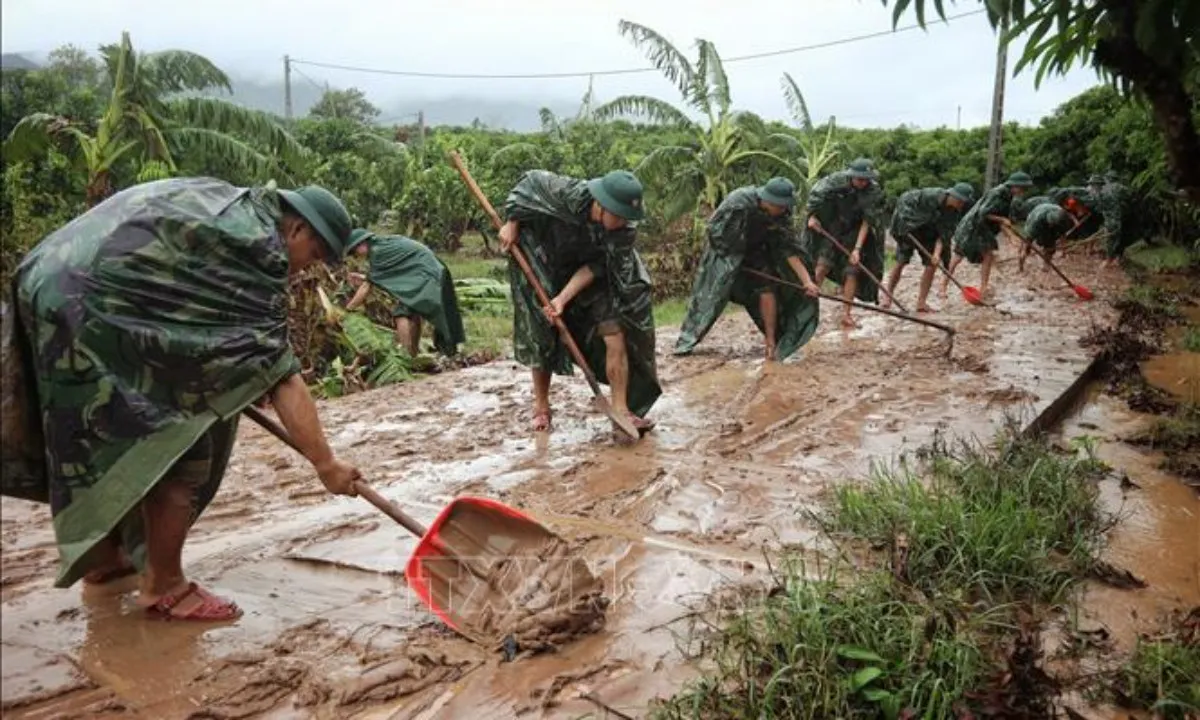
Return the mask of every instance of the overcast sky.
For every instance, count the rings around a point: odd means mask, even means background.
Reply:
[[[890,12],[876,0],[802,0],[751,3],[726,0],[504,0],[428,0],[418,3],[389,0],[207,0],[200,2],[133,0],[3,0],[0,28],[4,52],[43,52],[69,42],[91,50],[129,30],[136,48],[146,51],[175,47],[203,53],[231,74],[265,80],[282,77],[282,56],[326,63],[418,72],[503,74],[582,72],[643,67],[648,64],[641,52],[617,32],[618,20],[626,19],[652,27],[689,54],[695,37],[710,39],[725,58],[821,43],[891,29]],[[955,126],[960,105],[963,127],[988,124],[995,59],[995,37],[984,14],[943,25],[819,49],[727,64],[735,105],[772,118],[787,118],[778,83],[783,72],[791,73],[802,89],[816,121],[835,114],[841,124],[857,126]],[[586,91],[587,79],[455,80],[372,75],[300,64],[296,81],[360,87],[380,106],[400,98],[511,95],[545,104],[576,101]],[[1050,79],[1036,92],[1029,72],[1008,81],[1005,118],[1032,124],[1066,100],[1098,81],[1091,70],[1078,70],[1066,77]],[[604,101],[625,93],[650,94],[676,101],[674,88],[655,73],[595,77],[597,99]],[[979,9],[977,1],[947,3],[948,15]],[[1020,51],[1010,49],[1010,69]]]

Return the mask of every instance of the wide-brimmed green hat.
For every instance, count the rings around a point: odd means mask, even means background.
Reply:
[[[848,165],[847,171],[852,178],[870,179],[874,179],[875,175],[871,161],[865,158],[857,158]]]
[[[357,228],[350,233],[345,250],[347,256],[354,252],[358,245],[370,239],[375,237],[375,233],[363,228]]]
[[[947,189],[947,192],[953,197],[963,202],[968,203],[972,201],[974,197],[974,188],[968,183],[960,182]]]
[[[1033,181],[1029,174],[1022,171],[1016,171],[1009,176],[1005,184],[1012,186],[1023,187],[1029,187],[1033,185]]]
[[[759,198],[763,201],[775,205],[790,208],[795,205],[795,185],[785,177],[774,177],[758,189]]]
[[[331,261],[335,263],[340,262],[346,252],[352,224],[350,215],[341,201],[327,189],[313,184],[294,190],[280,190],[280,194],[285,202],[298,213],[315,229],[331,251]]]
[[[593,198],[606,210],[629,221],[638,221],[644,217],[642,184],[631,172],[624,170],[614,170],[601,177],[588,181],[587,187]]]

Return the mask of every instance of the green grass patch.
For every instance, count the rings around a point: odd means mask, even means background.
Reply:
[[[1011,433],[991,445],[938,442],[895,470],[878,469],[861,486],[837,487],[823,518],[835,539],[850,535],[848,547],[890,548],[890,553],[866,553],[866,568],[853,573],[844,564],[823,567],[813,580],[796,559],[786,561],[772,588],[724,615],[704,644],[708,649],[703,674],[673,697],[654,706],[652,717],[662,720],[689,718],[955,718],[1004,706],[1020,717],[1047,717],[1054,687],[1041,670],[1036,630],[1024,610],[1065,598],[1065,591],[1095,566],[1101,537],[1109,519],[1097,509],[1096,475],[1104,470],[1083,441],[1080,453],[1060,452],[1042,440],[1026,439]]]
[[[1200,327],[1195,326],[1191,326],[1186,329],[1181,341],[1181,346],[1183,350],[1191,352],[1200,352]]]
[[[1159,468],[1190,481],[1200,481],[1200,406],[1190,405],[1180,405],[1173,414],[1156,417],[1146,429],[1131,437],[1127,438],[1127,442],[1157,450],[1163,454]]]
[[[1169,272],[1183,270],[1200,261],[1200,257],[1193,251],[1185,247],[1173,245],[1165,245],[1157,246],[1142,242],[1134,245],[1127,249],[1124,256],[1126,260],[1135,265],[1151,272]]]
[[[1163,640],[1142,640],[1131,657],[1121,668],[1114,688],[1120,703],[1127,707],[1151,711],[1156,717],[1174,720],[1197,717],[1200,712],[1200,643],[1167,639]]]
[[[1018,599],[1051,602],[1062,598],[1075,579],[1095,564],[1102,533],[1108,521],[1097,508],[1095,478],[1104,465],[1088,457],[1059,454],[1040,442],[1005,438],[995,450],[963,442],[952,449],[936,448],[920,473],[905,463],[895,470],[877,470],[866,485],[837,487],[831,517],[833,528],[891,547],[901,542],[906,548],[903,566],[896,571],[926,594],[953,594],[972,601],[1005,602]]]
[[[979,686],[989,666],[983,645],[991,618],[985,613],[963,622],[955,619],[951,608],[898,600],[890,576],[877,571],[846,585],[830,570],[815,580],[805,578],[801,567],[787,567],[777,589],[759,604],[741,611],[720,633],[710,658],[713,668],[681,693],[654,708],[651,717],[663,720],[690,718],[826,718],[874,717],[897,718],[905,708],[917,708],[922,717],[955,717],[954,708],[972,688]]]

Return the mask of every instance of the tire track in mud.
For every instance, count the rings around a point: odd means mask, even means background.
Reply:
[[[660,427],[633,449],[611,448],[605,423],[591,412],[587,389],[577,378],[559,378],[553,388],[556,432],[536,438],[526,432],[530,399],[527,374],[508,361],[320,403],[332,442],[380,491],[426,519],[447,499],[468,490],[529,509],[570,540],[613,591],[609,628],[548,655],[506,665],[435,626],[394,573],[401,567],[413,540],[357,499],[327,500],[304,463],[252,424],[243,422],[228,481],[190,539],[186,558],[198,577],[232,593],[249,611],[234,628],[136,635],[142,621],[117,607],[88,607],[70,626],[43,638],[51,652],[78,653],[79,638],[114,624],[105,645],[85,640],[83,649],[125,678],[158,678],[172,689],[165,695],[137,691],[121,700],[148,717],[167,717],[203,696],[219,717],[252,717],[268,711],[310,716],[478,717],[485,705],[494,717],[596,713],[595,703],[575,697],[585,689],[617,707],[635,707],[688,675],[668,621],[687,613],[686,600],[725,585],[752,584],[763,576],[762,547],[819,546],[819,537],[801,514],[830,483],[859,474],[867,457],[896,449],[937,425],[945,413],[977,414],[975,425],[985,428],[996,421],[997,405],[1022,369],[1004,358],[1005,326],[992,314],[957,307],[942,315],[961,327],[953,362],[923,356],[937,332],[906,332],[868,317],[860,331],[824,330],[795,358],[764,371],[755,330],[742,316],[722,318],[702,351],[684,359],[668,356],[675,332],[659,332],[660,372],[666,392],[656,411]],[[19,582],[4,590],[5,630],[21,635],[43,632],[40,620],[78,602],[60,591],[50,596],[32,569],[39,561],[18,554],[6,521],[2,556],[22,569]],[[1091,319],[1106,320],[1103,308],[1068,305],[1055,297],[1021,309],[1019,321],[1049,335],[1080,336]],[[188,660],[176,670],[147,667],[140,657],[157,653]],[[923,389],[949,382],[952,398]],[[18,523],[38,523],[35,512]],[[40,571],[51,573],[53,554]]]

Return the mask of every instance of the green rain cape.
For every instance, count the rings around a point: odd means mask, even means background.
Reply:
[[[1065,233],[1072,228],[1073,222],[1070,213],[1054,202],[1047,202],[1039,205],[1030,210],[1024,224],[1024,235],[1032,242],[1045,249],[1055,249],[1059,238]]]
[[[759,209],[759,197],[755,186],[734,190],[721,204],[709,220],[707,229],[708,245],[701,259],[685,318],[674,351],[675,355],[687,355],[700,343],[730,301],[743,306],[761,331],[765,328],[755,291],[764,281],[741,271],[751,236],[765,244],[767,267],[757,269],[796,284],[801,284],[787,261],[788,256],[806,257],[792,226],[791,212],[774,219]],[[778,326],[777,353],[780,360],[786,359],[812,338],[818,326],[819,303],[788,284],[772,288],[778,299]]]
[[[631,411],[643,418],[661,394],[656,368],[654,319],[649,275],[634,246],[636,232],[632,226],[610,233],[588,219],[592,199],[585,182],[538,169],[525,173],[506,199],[505,216],[520,223],[519,245],[538,279],[551,298],[560,291],[579,268],[587,264],[596,276],[591,286],[573,300],[564,314],[564,321],[599,381],[607,385],[606,346],[583,306],[588,292],[607,293],[622,329],[628,353],[629,373],[628,404]],[[520,364],[562,375],[572,375],[572,361],[557,332],[544,315],[540,301],[515,261],[508,261],[514,308],[514,356]]]
[[[907,191],[899,197],[889,227],[897,246],[897,258],[909,262],[914,255],[925,262],[924,254],[917,250],[910,235],[914,236],[927,253],[933,253],[938,240],[942,239],[942,253],[937,260],[947,267],[951,256],[950,239],[962,211],[952,209],[945,204],[949,192],[943,188],[921,188]]]
[[[208,177],[149,182],[120,192],[45,238],[20,262],[7,298],[17,309],[4,308],[4,360],[21,359],[4,367],[3,495],[50,503],[60,556],[56,587],[69,587],[87,571],[83,555],[112,530],[119,529],[135,563],[141,564],[140,513],[130,512],[165,473],[205,432],[214,431],[214,452],[210,482],[199,492],[200,511],[214,495],[229,458],[238,412],[300,368],[288,342],[288,256],[276,228],[281,209],[274,188],[246,190]]]
[[[369,282],[383,289],[406,307],[430,322],[435,329],[435,347],[445,355],[456,355],[458,345],[466,340],[452,277],[449,271],[432,250],[415,240],[402,236],[377,236],[369,240]]]
[[[964,256],[971,264],[981,264],[985,249],[998,249],[996,235],[1000,230],[998,223],[987,220],[987,215],[1011,217],[1014,199],[1010,186],[1006,183],[1001,183],[992,188],[962,217],[955,230],[953,240],[954,253]]]
[[[807,200],[807,214],[815,214],[826,231],[838,240],[847,251],[853,250],[860,224],[865,219],[868,225],[868,232],[860,256],[861,265],[879,278],[884,266],[883,241],[883,219],[880,214],[883,197],[882,188],[875,180],[866,188],[860,190],[853,187],[849,172],[839,171],[822,178],[814,185]],[[848,257],[822,234],[808,229],[806,220],[801,242],[806,254],[814,264],[822,262],[829,267],[827,278],[840,285],[844,280],[844,271],[848,264]],[[864,273],[859,273],[855,296],[858,300],[870,303],[878,303],[879,287]]]
[[[1083,222],[1066,236],[1067,240],[1082,239],[1100,231],[1103,227],[1104,217],[1100,210],[1100,204],[1097,195],[1085,187],[1075,186],[1063,188],[1053,188],[1048,191],[1047,195],[1051,202],[1063,206],[1068,198],[1073,198],[1087,210],[1088,214]]]
[[[1109,181],[1098,192],[1097,204],[1103,219],[1103,228],[1107,234],[1105,240],[1106,257],[1111,258],[1121,257],[1126,249],[1136,241],[1141,230],[1137,215],[1134,196],[1132,190],[1123,184]]]

